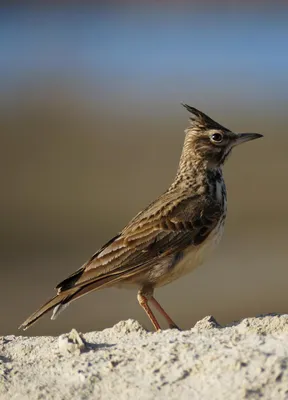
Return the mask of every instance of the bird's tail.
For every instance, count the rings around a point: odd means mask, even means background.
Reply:
[[[105,287],[109,286],[113,283],[117,282],[121,278],[123,274],[113,275],[104,277],[99,279],[99,278],[73,286],[84,272],[84,268],[81,268],[69,277],[57,285],[58,291],[57,295],[48,301],[21,324],[19,328],[25,330],[37,321],[41,316],[45,314],[49,311],[53,309],[53,313],[51,319],[56,319],[60,312],[64,310],[71,302],[79,298],[92,291]]]
[[[85,265],[56,286],[58,293],[24,321],[24,323],[18,328],[25,330],[37,321],[41,316],[54,309],[51,319],[56,319],[60,312],[64,310],[71,302],[83,296],[88,293],[101,288],[109,287],[130,276],[136,273],[140,273],[142,269],[147,268],[146,263],[141,266],[133,266],[127,270],[109,274],[110,273],[103,274],[91,279],[90,275],[92,270],[86,270],[86,265]],[[85,278],[85,274],[88,275],[85,280],[83,277]]]
[[[35,312],[24,321],[19,328],[25,330],[37,321],[41,316],[45,314],[49,311],[54,308],[53,314],[51,319],[56,319],[57,315],[65,308],[69,305],[69,303],[80,288],[75,288],[68,291],[58,293],[58,294],[48,301],[43,305]]]

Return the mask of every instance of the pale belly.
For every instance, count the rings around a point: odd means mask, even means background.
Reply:
[[[160,280],[156,283],[155,287],[163,286],[191,272],[199,266],[208,258],[219,243],[222,237],[224,228],[224,223],[221,223],[215,228],[204,242],[200,245],[196,247],[192,245],[186,249],[183,253],[181,260],[179,261],[167,271]]]

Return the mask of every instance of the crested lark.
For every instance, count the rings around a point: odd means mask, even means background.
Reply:
[[[154,288],[165,285],[195,269],[218,243],[222,235],[226,214],[226,190],[221,168],[234,146],[263,136],[255,133],[245,133],[237,134],[222,126],[200,111],[186,104],[182,105],[191,113],[190,126],[185,130],[186,136],[177,174],[169,189],[145,209],[134,217],[123,230],[101,248],[77,271],[57,285],[57,294],[24,322],[20,328],[26,329],[45,313],[54,308],[52,320],[72,301],[96,289],[114,286],[135,286],[138,290],[138,301],[147,314],[157,331],[161,328],[149,305],[149,301],[165,318],[170,328],[178,328],[153,296]]]

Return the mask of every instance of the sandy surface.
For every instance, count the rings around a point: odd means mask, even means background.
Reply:
[[[0,338],[0,399],[107,399],[239,399],[288,399],[288,315],[277,315],[246,319],[229,327],[221,328],[212,317],[207,317],[200,321],[189,331],[168,330],[157,333],[146,332],[136,321],[130,320],[120,322],[112,328],[97,332],[92,332],[82,335],[73,330],[68,334],[57,337],[34,337],[8,336]]]

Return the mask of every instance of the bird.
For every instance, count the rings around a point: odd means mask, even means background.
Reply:
[[[235,133],[221,125],[199,110],[184,103],[181,103],[189,113],[189,125],[185,132],[184,143],[176,176],[168,189],[147,207],[136,215],[122,230],[102,247],[79,269],[56,286],[57,294],[25,320],[19,329],[26,329],[34,323],[44,314],[53,309],[52,321],[73,301],[95,290],[111,287],[137,288],[137,301],[145,311],[156,331],[162,330],[153,310],[152,306],[162,315],[171,329],[180,329],[154,297],[154,290],[190,273],[201,264],[218,244],[223,233],[227,209],[227,197],[222,168],[234,147],[263,136],[257,133]]]

